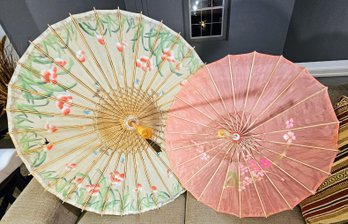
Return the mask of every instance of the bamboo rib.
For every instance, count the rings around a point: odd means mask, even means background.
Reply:
[[[32,94],[33,95],[45,97],[47,99],[54,101],[60,101],[57,98],[45,95],[46,94],[39,93],[39,92],[26,89],[23,88],[14,84],[10,85],[9,86],[14,89],[15,89]],[[95,109],[85,106],[82,105],[77,103],[72,102],[71,105],[71,106],[75,106],[86,110],[94,111]],[[114,117],[116,115],[115,113],[111,114],[103,111],[100,111],[100,113],[106,114]]]
[[[284,113],[301,104],[305,102],[315,96],[327,90],[327,87],[326,87],[319,90],[307,97],[293,105],[292,106],[287,108],[276,115],[267,120],[264,121],[257,125],[251,129],[247,129],[246,132],[251,132],[260,126],[276,118]],[[251,127],[255,123],[257,119],[256,119],[248,126]]]
[[[219,155],[220,151],[223,151],[221,150],[219,150],[209,161],[199,168],[197,172],[196,172],[187,179],[183,184],[183,186],[187,186],[187,182],[188,183],[197,175],[206,167],[209,165],[210,165],[211,162],[215,160],[215,158]],[[223,146],[223,150],[228,147],[230,143],[231,142],[225,142],[225,145]]]
[[[124,53],[122,50],[121,55],[122,59],[123,75],[124,82],[125,94],[126,95],[128,96],[128,92],[127,85],[128,87],[127,80],[127,76],[126,71],[127,73],[125,66],[125,62]],[[119,7],[117,10],[117,14],[119,25],[119,30],[120,30],[118,38],[120,43],[122,43],[123,39],[123,24],[121,20],[121,13]],[[135,63],[134,64],[135,66]]]
[[[278,188],[274,183],[267,173],[268,172],[264,170],[259,164],[260,163],[256,163],[257,165],[260,169],[265,175],[266,177],[270,182],[273,187],[282,198],[287,205],[289,209],[293,209],[292,208],[290,204],[286,199],[284,195],[282,194]],[[256,162],[256,160],[252,153],[248,152],[247,152],[249,156],[251,156]]]
[[[335,125],[339,124],[338,120],[336,123],[336,121],[334,122],[330,122],[318,124],[313,125],[303,126],[295,128],[293,128],[281,129],[272,131],[259,134],[255,134],[249,135],[248,136],[252,137],[256,137],[264,135],[272,134],[276,133],[280,133],[286,131],[290,131],[301,130],[311,128],[323,126],[327,126],[337,124]]]
[[[95,117],[86,115],[81,115],[71,114],[71,112],[68,116],[61,113],[59,113],[43,112],[30,110],[14,109],[10,108],[12,109],[6,109],[6,111],[13,112],[19,112],[33,114],[46,115],[58,117],[75,118],[92,119],[96,118]]]
[[[88,98],[81,94],[71,89],[70,89],[64,85],[59,82],[58,82],[55,84],[62,88],[87,101],[90,102],[95,105],[99,105],[109,112],[114,112],[111,109],[106,107],[101,104],[100,104],[89,98]],[[36,70],[26,65],[19,62],[17,62],[17,66],[18,65],[30,72],[35,76],[35,77],[40,78],[40,73]],[[95,94],[97,93],[95,92],[94,92]]]
[[[225,188],[226,188],[225,185],[227,181],[228,173],[229,173],[230,165],[228,165],[228,168],[227,166],[225,177],[223,182],[222,189],[219,199],[218,204],[216,210],[219,211],[220,211],[220,208],[223,195]],[[235,146],[233,153],[229,153],[231,154],[228,160],[228,163],[231,163],[234,156],[238,150]]]
[[[79,26],[77,21],[72,14],[69,13],[70,18],[79,34],[80,38],[81,38],[84,45],[87,49],[87,50],[92,57],[93,60],[98,69],[101,73],[105,81],[108,86],[110,91],[114,90],[113,89],[107,77],[107,76],[102,68],[102,67],[98,61],[91,48],[85,36],[81,30]]]
[[[187,163],[192,161],[200,157],[202,154],[211,152],[212,151],[216,151],[216,148],[220,147],[221,145],[226,144],[226,141],[225,141],[221,143],[217,145],[216,145],[208,150],[200,153],[193,157],[177,165],[175,165],[174,169],[175,169],[181,166],[186,164]]]
[[[53,186],[58,185],[58,182],[62,180],[69,172],[72,172],[68,169],[61,169],[58,175],[57,176],[53,181],[53,184],[50,180],[44,190],[46,191]],[[86,153],[76,161],[77,164],[82,162],[90,156],[90,153],[94,151],[96,149],[92,148],[87,152],[89,153]],[[69,183],[64,183],[64,187],[61,189],[63,189],[68,185],[66,184],[71,184],[72,179]],[[100,143],[98,147],[102,145]],[[64,202],[65,201],[61,202],[64,203]],[[77,156],[74,158],[75,159]]]
[[[247,102],[248,100],[250,87],[251,79],[253,72],[254,65],[255,61],[256,52],[254,50],[253,55],[252,62],[248,78],[247,90],[246,95],[244,102],[243,111],[242,109],[241,123],[241,127],[243,124],[244,116]],[[239,131],[241,131],[240,129]]]
[[[340,150],[336,149],[328,148],[317,146],[307,145],[294,143],[288,144],[289,143],[275,141],[260,139],[255,139],[256,142],[265,142],[277,144],[284,145],[297,146],[299,147],[310,148],[322,150],[331,151],[336,152]]]
[[[111,187],[112,183],[110,182],[109,181],[108,187],[105,194],[103,201],[104,201],[102,206],[101,215],[103,215],[107,205],[107,201],[109,200],[108,196],[109,198],[109,194]],[[118,168],[119,163],[122,153],[123,152],[119,152],[118,155],[115,166],[114,170],[117,170]]]
[[[146,93],[153,84],[159,73],[159,71],[162,67],[164,63],[167,60],[161,60],[161,61],[158,66],[158,68],[150,81],[145,89],[145,91]],[[175,38],[169,49],[169,51],[172,51],[179,40],[180,36],[180,33],[178,33]],[[142,87],[142,86],[143,85],[139,86]],[[145,78],[145,73],[144,76]]]
[[[137,188],[138,180],[138,169],[136,159],[136,155],[137,151],[133,151],[133,158],[134,174],[134,186],[135,186],[137,190],[136,193],[136,202],[138,211],[141,212],[142,208],[141,204],[139,200],[139,190]]]
[[[222,123],[219,122],[215,119],[210,116],[206,113],[205,113],[190,103],[187,102],[178,96],[176,96],[176,99],[178,99],[195,110],[199,112],[210,120],[214,122],[215,123],[219,124],[222,128],[229,128],[227,127]]]
[[[107,161],[101,173],[98,178],[94,187],[93,190],[94,191],[96,187],[96,184],[99,184],[101,179],[105,174],[106,169],[109,167],[111,160],[112,159],[114,155],[117,150],[116,146],[112,151],[112,152]],[[121,139],[125,132],[125,129],[123,132],[116,136],[116,138],[113,142],[113,143],[108,145],[107,148],[108,148],[115,144],[117,140]],[[82,205],[82,212],[86,207],[87,205],[90,200],[92,195],[90,194],[87,198],[87,199]],[[106,149],[105,151],[107,151]]]
[[[127,181],[123,181],[122,184],[122,188],[121,193],[122,191],[121,195],[122,195],[120,199],[120,203],[122,204],[121,209],[121,216],[124,213],[125,207],[124,195],[125,187],[125,182]],[[124,169],[123,173],[127,174],[125,173],[127,173],[128,159],[128,153],[130,152],[126,151],[128,152],[124,152],[125,156]]]
[[[265,217],[267,217],[267,214],[265,208],[264,202],[260,195],[259,191],[256,184],[254,177],[251,172],[249,165],[244,156],[243,152],[242,151],[242,156],[245,163],[247,167],[248,171],[253,183],[253,185],[256,191],[261,207]]]
[[[251,126],[257,121],[259,117],[265,113],[269,108],[271,108],[275,102],[277,102],[280,97],[290,88],[293,84],[298,79],[305,69],[301,70],[294,78],[295,79],[292,79],[282,91],[268,106],[260,113],[258,113],[258,114],[254,120],[249,126],[249,127],[253,127]],[[324,87],[323,89],[319,90],[321,91],[325,89]]]
[[[140,155],[144,170],[147,181],[150,188],[150,190],[152,186],[153,186],[150,178],[148,172],[142,153],[138,154]],[[158,209],[158,199],[155,193],[153,191],[152,196],[153,194],[153,200],[155,204],[155,205]]]
[[[231,83],[231,89],[233,101],[233,103],[235,115],[236,119],[238,117],[237,114],[235,94],[234,84],[233,77],[232,67],[231,58],[230,60],[231,56],[229,55],[228,55],[229,71]],[[236,122],[236,129],[239,130],[239,124],[240,123]]]
[[[55,58],[53,58],[40,47],[36,44],[32,42],[30,42],[34,47],[37,50],[44,56],[49,59],[53,63],[60,68],[66,73],[72,77],[77,82],[81,85],[87,90],[93,94],[94,94],[98,93],[96,92],[87,85],[80,79],[77,77],[70,71],[63,66],[62,66],[53,59]],[[115,107],[115,105],[111,105],[108,101],[105,101],[110,107],[117,111],[119,111],[119,108]],[[112,103],[113,102],[114,102],[112,98],[106,92],[106,95]],[[105,91],[102,86],[100,86],[103,90],[104,91]]]
[[[57,126],[58,131],[63,130],[78,129],[86,127],[90,127],[96,125],[93,123],[87,123],[89,124],[79,125],[73,125],[61,126]],[[17,134],[29,132],[33,132],[33,131],[37,132],[48,131],[47,129],[43,128],[32,128],[30,129],[22,129],[12,130],[8,132],[11,134]]]
[[[239,208],[239,217],[242,218],[242,196],[240,187],[241,179],[241,170],[240,166],[241,162],[240,159],[241,155],[239,151],[237,151],[237,159],[238,175],[238,187],[237,192],[238,190],[238,200],[239,204],[238,202]]]
[[[193,135],[204,136],[208,136],[212,134],[206,133],[195,133],[181,132],[168,131],[165,133],[172,134],[176,134],[189,135]]]
[[[249,122],[250,119],[256,107],[263,96],[263,95],[271,80],[271,79],[273,76],[276,70],[277,69],[280,62],[282,58],[284,57],[280,56],[279,57],[276,64],[275,65],[272,70],[263,88],[260,95],[259,95],[258,99],[251,110],[246,122],[242,129],[243,130],[244,130]]]
[[[301,182],[299,181],[289,173],[287,172],[278,165],[273,161],[267,157],[263,154],[259,152],[256,150],[253,151],[263,156],[266,159],[272,163],[272,164],[293,180],[300,185],[305,189],[312,194],[315,194],[315,191],[311,190]]]
[[[64,47],[68,50],[69,53],[74,59],[84,70],[87,74],[93,81],[94,83],[98,83],[98,81],[90,71],[77,57],[74,52],[66,43],[63,39],[53,27],[49,26],[49,27],[53,33]],[[68,74],[83,86],[88,90],[95,94],[97,93],[95,92],[68,70],[56,63],[52,57],[41,48],[39,49],[38,49],[44,56],[48,58],[58,66],[65,71],[68,71]],[[112,102],[119,106],[116,109],[115,105],[112,105],[107,101],[104,101],[112,108],[117,111],[119,111],[120,105],[118,105],[109,95],[102,85],[100,85],[101,90],[102,90],[109,99]]]
[[[210,178],[203,190],[197,198],[197,199],[199,202],[201,198],[204,194],[208,187],[209,186],[216,175],[218,171],[223,163],[223,162],[228,155],[230,151],[234,148],[235,144],[232,144],[232,145],[227,151],[224,156],[221,160],[217,168],[213,174]]]
[[[268,151],[278,155],[282,157],[284,157],[288,159],[303,165],[313,169],[319,171],[328,175],[330,175],[330,172],[326,171],[323,170],[317,167],[311,165],[304,162],[288,156],[284,155],[282,155],[282,154],[272,150],[270,148],[263,146],[262,145],[262,149],[264,149]]]
[[[180,147],[171,148],[171,151],[175,151],[185,149],[192,147],[195,147],[203,145],[212,144],[212,143],[224,140],[226,139],[222,139],[222,138],[220,139],[216,139],[203,142],[195,144],[189,145],[180,146]]]
[[[105,146],[102,147],[106,149],[104,150],[99,154],[97,158],[93,159],[93,160],[89,165],[86,172],[84,172],[81,183],[83,183],[86,177],[91,170],[95,164],[97,164],[99,160],[103,157],[108,150],[109,146],[105,147]],[[62,201],[66,201],[66,199],[68,199],[71,193],[75,191],[78,186],[79,185],[74,185],[73,188],[71,188],[65,196]],[[120,134],[116,136],[118,137],[117,138],[122,134]],[[71,180],[69,184],[70,185],[72,180]]]
[[[96,10],[93,6],[94,16],[97,22],[97,25],[98,31],[103,38],[105,42],[104,48],[106,52],[109,63],[111,67],[115,83],[115,86],[121,90],[119,82],[118,77],[117,71],[116,71],[114,63],[110,54],[110,53],[107,41],[106,41],[104,33],[102,29],[101,24],[102,23],[97,11]]]

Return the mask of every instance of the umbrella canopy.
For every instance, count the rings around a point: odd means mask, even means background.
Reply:
[[[181,181],[182,185],[200,201],[220,212],[231,214],[241,217],[253,217],[266,216],[292,208],[305,198],[314,193],[324,179],[328,176],[337,151],[337,141],[338,123],[327,93],[327,88],[320,84],[307,70],[281,57],[254,53],[227,56],[202,68],[186,82],[185,86],[178,94],[169,111],[165,133],[167,152],[172,169]]]
[[[51,26],[31,44],[21,59],[9,85],[9,94],[7,108],[10,133],[19,154],[31,173],[44,187],[64,201],[86,210],[103,214],[125,214],[138,213],[157,208],[173,200],[184,191],[175,176],[171,174],[163,145],[163,129],[167,111],[184,80],[201,66],[202,62],[191,47],[177,34],[164,25],[143,15],[117,10],[97,10],[75,15]]]

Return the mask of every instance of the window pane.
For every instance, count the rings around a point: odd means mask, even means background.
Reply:
[[[222,9],[214,9],[213,12],[213,22],[222,22]]]
[[[202,20],[200,21],[204,21],[206,23],[211,23],[212,19],[211,10],[205,10],[203,11],[202,12]]]
[[[201,1],[199,0],[190,0],[190,8],[193,12],[194,11],[198,9],[201,8]]]
[[[212,35],[221,35],[222,30],[222,26],[221,23],[215,23],[211,25],[213,26],[212,29]]]
[[[201,11],[194,11],[196,12],[191,12],[191,24],[200,24],[201,18]]]
[[[201,26],[199,25],[193,25],[191,26],[192,28],[192,37],[196,37],[201,36]]]
[[[201,0],[201,8],[211,7],[211,5],[212,7],[211,0]]]
[[[213,6],[222,6],[223,4],[223,0],[212,0]]]
[[[202,36],[210,36],[211,34],[211,24],[205,24],[204,28],[203,26],[202,29]]]

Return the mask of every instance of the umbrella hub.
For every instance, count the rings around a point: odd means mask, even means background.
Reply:
[[[241,134],[237,132],[233,132],[231,136],[232,140],[238,142],[241,140],[242,136]]]

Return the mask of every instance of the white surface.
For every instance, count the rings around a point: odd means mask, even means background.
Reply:
[[[22,164],[22,162],[20,158],[16,156],[16,150],[11,148],[12,149],[0,149],[0,183],[4,181],[10,174]]]

